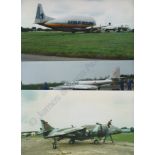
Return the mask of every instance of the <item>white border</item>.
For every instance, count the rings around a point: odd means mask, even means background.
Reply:
[[[143,1],[139,1],[135,0],[135,51],[134,49],[135,55],[135,62],[134,66],[135,70],[135,102],[134,100],[135,108],[134,115],[135,127],[135,155],[146,155],[146,154],[150,155],[155,154],[154,144],[155,114],[154,102],[155,94],[155,81],[154,83],[155,77],[155,68],[154,70],[155,62],[155,53],[154,55],[155,49],[155,32],[154,28],[155,22],[154,18],[155,12],[155,5],[153,0]]]
[[[1,128],[0,126],[1,140],[1,145],[0,154],[4,155],[13,155],[11,154],[19,155],[21,152],[20,137],[20,133],[21,125],[20,127],[21,117],[21,113],[20,115],[21,107],[21,91],[20,93],[21,75],[20,73],[21,69],[21,57],[20,52],[21,52],[20,48],[21,36],[20,32],[21,28],[20,24],[21,18],[21,2],[20,0],[14,1],[4,0],[6,1],[1,1],[0,18],[0,27],[1,25],[0,31],[1,29],[0,36],[0,45],[1,51],[0,49],[1,54],[0,59],[0,68],[1,72],[0,77],[0,81],[1,85],[0,90],[1,97],[0,98],[1,103],[0,107],[0,120]]]
[[[16,155],[20,154],[21,147],[20,140],[20,120],[21,90],[20,92],[21,76],[20,72],[21,66],[20,44],[21,40],[20,35],[21,4],[20,0],[14,1],[4,0],[6,1],[1,2],[1,7],[0,12],[1,18],[0,22],[1,28],[0,39],[1,37],[1,48],[0,67],[1,73],[0,77],[1,85],[0,91],[1,97],[0,119],[1,125],[0,132],[1,130],[1,145],[0,154],[16,154]],[[155,85],[155,68],[154,70],[155,62],[155,58],[154,54],[155,50],[155,29],[154,31],[155,22],[154,18],[155,12],[155,6],[153,0],[141,1],[135,0],[135,66],[135,155],[155,154],[154,143],[154,132],[155,127],[154,122],[155,114],[155,110],[154,106],[155,102]]]

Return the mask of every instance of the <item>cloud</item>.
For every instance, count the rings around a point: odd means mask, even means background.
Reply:
[[[106,23],[110,22],[114,25],[118,25],[127,24],[133,26],[133,0],[77,0],[49,0],[39,0],[39,1],[43,6],[45,13],[49,16],[57,18],[64,16],[80,15],[81,16],[90,16],[94,17],[97,22],[98,25],[102,24],[103,25],[108,24]],[[22,26],[32,26],[33,24],[36,12],[36,8],[38,3],[38,0],[22,0]]]
[[[134,62],[129,60],[129,61],[80,61],[71,61],[67,62],[63,61],[64,62],[59,61],[45,62],[22,62],[22,83],[24,84],[37,83],[52,82],[59,82],[64,81],[73,82],[73,81],[85,78],[95,78],[104,77],[110,75],[112,75],[112,73],[116,67],[120,67],[120,70],[121,74],[132,74],[134,73],[133,68]]]
[[[37,96],[36,99],[31,101],[27,104],[28,101],[22,100],[22,130],[38,130],[40,127],[40,119],[44,119],[48,122],[55,127],[61,128],[70,126],[72,124],[76,126],[87,124],[95,124],[96,122],[105,123],[110,119],[113,119],[113,124],[120,127],[125,126],[133,126],[133,92],[124,91],[126,92],[118,91],[103,91],[105,92],[99,91],[81,91],[41,91],[34,91],[36,92],[30,91],[33,95],[35,92]],[[25,92],[22,91],[22,98],[25,96]]]

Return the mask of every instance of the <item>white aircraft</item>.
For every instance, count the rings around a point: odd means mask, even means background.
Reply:
[[[101,31],[104,32],[128,32],[132,30],[131,27],[130,29],[128,25],[114,26],[112,26],[110,22],[109,24],[105,26],[101,26]]]
[[[112,26],[110,22],[109,24],[105,26],[101,26],[101,31],[108,32],[114,31],[112,32],[117,31],[118,28],[116,26]]]
[[[50,17],[46,16],[43,10],[43,8],[41,4],[38,4],[35,20],[35,24],[37,24],[50,28],[55,31],[65,31],[69,32],[86,31],[84,32],[94,31],[92,30],[96,31],[96,27],[94,27],[96,24],[95,20],[91,17],[86,17],[82,16],[78,17],[79,16],[67,17],[57,19]]]
[[[66,83],[63,85],[55,87],[50,87],[50,89],[57,90],[98,90],[103,87],[108,86],[110,86],[112,83],[114,79],[120,79],[120,68],[115,68],[117,69],[113,72],[112,77],[104,80],[99,80],[101,79],[95,80],[81,80],[70,83]]]

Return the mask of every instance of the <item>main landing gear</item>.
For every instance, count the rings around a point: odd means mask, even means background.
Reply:
[[[53,149],[57,149],[57,141],[54,137],[53,148]]]
[[[75,144],[75,139],[70,139],[69,142],[69,144]]]

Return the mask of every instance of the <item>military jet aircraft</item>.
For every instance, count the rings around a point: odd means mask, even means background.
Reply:
[[[99,141],[103,139],[103,142],[105,142],[105,141],[108,136],[110,137],[112,142],[113,142],[113,140],[111,134],[118,133],[120,133],[120,129],[115,127],[112,127],[111,129],[106,126],[108,125],[104,125],[97,123],[96,124],[96,125],[89,126],[75,127],[73,126],[68,128],[60,129],[55,128],[49,125],[47,121],[41,120],[42,128],[41,128],[43,135],[44,138],[52,138],[53,140],[53,149],[56,149],[57,147],[57,142],[65,138],[69,139],[69,143],[72,144],[74,144],[76,140],[80,140],[79,141],[91,139],[93,140],[94,144],[99,143]]]
[[[63,85],[62,85],[55,87],[50,87],[50,89],[57,90],[98,90],[103,87],[112,86],[110,85],[114,82],[113,81],[117,79],[117,80],[120,79],[120,68],[116,68],[113,73],[112,77],[110,79],[109,77],[104,79],[87,80],[80,80],[70,83],[66,83]]]

